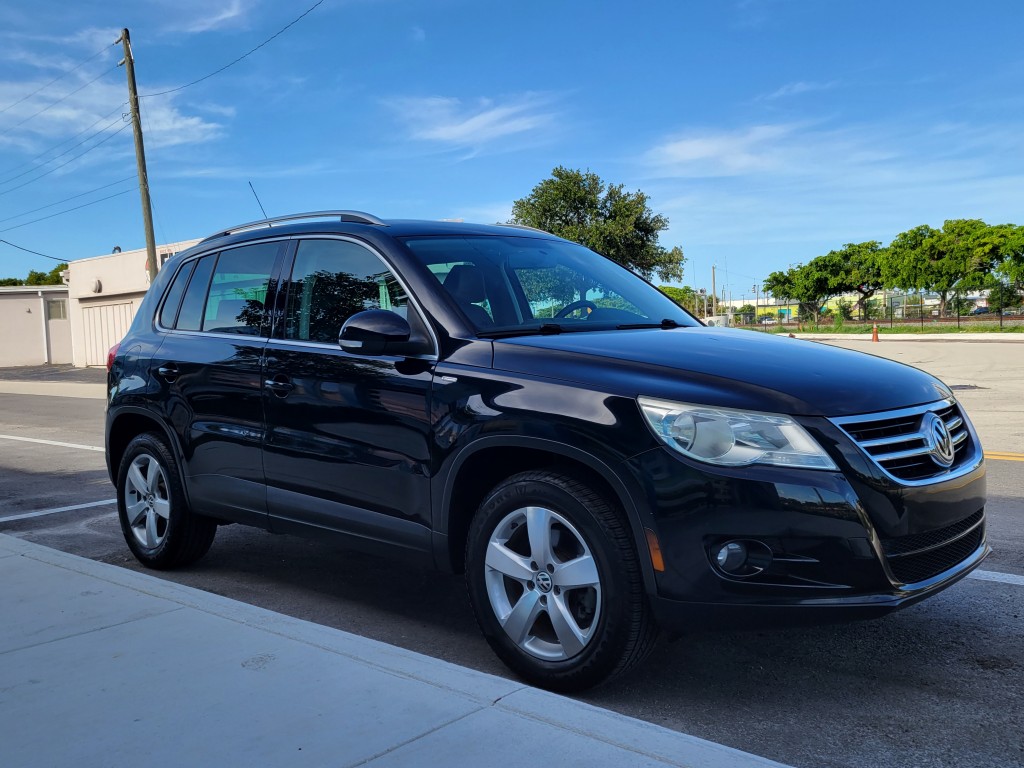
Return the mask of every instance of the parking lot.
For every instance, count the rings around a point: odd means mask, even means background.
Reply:
[[[590,703],[796,766],[1024,766],[1024,407],[1024,343],[885,341],[875,344],[852,338],[834,343],[909,363],[934,373],[952,386],[972,417],[989,456],[989,540],[994,552],[979,572],[931,600],[881,620],[829,627],[728,633],[695,633],[661,644],[644,666],[630,675],[580,697]],[[159,576],[276,611],[359,634],[498,675],[508,675],[477,631],[460,579],[296,539],[232,525],[221,530],[210,554],[195,567]],[[41,377],[15,371],[0,372],[0,532],[125,568],[139,570],[121,538],[103,458],[102,372],[89,369]]]

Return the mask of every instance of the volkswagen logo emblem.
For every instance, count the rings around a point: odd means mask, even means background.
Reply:
[[[550,592],[553,586],[553,582],[550,575],[547,572],[541,571],[536,573],[534,580],[539,591],[543,593],[547,593]]]
[[[924,426],[925,438],[930,448],[931,458],[940,466],[947,468],[951,466],[955,457],[954,444],[949,430],[943,420],[933,413],[928,413]]]

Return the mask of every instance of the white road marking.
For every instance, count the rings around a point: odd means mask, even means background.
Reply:
[[[116,504],[116,499],[109,499],[101,501],[44,510],[4,517],[0,517],[0,523],[10,522],[20,520],[34,518],[59,513],[89,508],[114,504]]]
[[[18,436],[6,435],[0,435],[0,439],[18,441],[64,447],[103,452],[104,448],[100,447],[56,441]]]
[[[1024,586],[1024,576],[989,571],[977,570],[969,574],[968,578],[1016,585],[1019,586]]]

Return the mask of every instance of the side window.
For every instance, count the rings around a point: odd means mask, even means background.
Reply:
[[[408,319],[408,297],[386,265],[375,254],[355,243],[338,240],[304,240],[298,245],[288,289],[284,338],[335,344],[344,321],[354,314],[367,309],[383,309],[392,311]]]
[[[192,261],[184,265],[179,271],[167,291],[159,318],[159,324],[166,328],[174,328],[180,304],[190,277],[196,262]]]
[[[275,242],[239,247],[221,252],[214,271],[204,312],[202,330],[211,332],[259,335],[262,331],[267,313],[266,302],[272,271],[281,245]]]
[[[211,276],[216,259],[216,253],[199,259],[194,268],[183,298],[175,327],[180,330],[200,330],[202,326],[203,310],[205,304]]]

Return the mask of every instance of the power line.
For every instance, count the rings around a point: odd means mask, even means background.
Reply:
[[[60,211],[37,219],[0,230],[0,233],[6,232],[36,223],[93,205],[132,192],[134,189],[128,189],[103,198],[100,198],[94,201]]]
[[[110,123],[71,147],[41,163],[34,167],[28,169],[19,174],[0,180],[0,186],[4,185],[8,183],[31,173],[37,170],[41,167],[62,157],[83,144],[104,133],[123,119],[120,117]]]
[[[102,145],[119,134],[132,124],[129,122],[116,131],[110,134],[105,138],[78,155],[34,178],[22,184],[0,192],[0,197],[14,191],[20,189],[45,177],[80,158]]]
[[[23,251],[67,264],[67,260],[54,257],[20,246],[0,238],[0,242],[17,249]]]
[[[222,72],[240,62],[282,34],[322,4],[326,0],[320,0],[277,32],[244,54],[220,68],[204,76],[186,84],[170,89],[140,96],[140,98],[147,98],[165,95],[185,89],[204,81]]]
[[[1,173],[7,173],[18,170],[23,167],[32,163],[57,148],[73,140],[86,133],[111,115],[123,109],[129,102],[123,102],[117,108],[97,119],[94,123],[70,137],[44,150],[28,160],[18,165],[6,169]],[[96,133],[102,132],[105,128]],[[61,153],[58,157],[66,153]]]
[[[54,84],[99,56],[109,49],[110,45],[103,48],[87,58],[83,60],[73,67],[65,71],[47,83],[0,110],[0,114],[4,113]]]
[[[61,103],[71,96],[79,92],[111,72],[117,69],[117,65],[109,69],[102,72],[91,80],[72,91],[71,91],[42,109],[0,132],[0,136],[6,135],[15,129]]]
[[[57,201],[53,203],[1,219],[0,223],[6,222],[26,216],[61,204],[102,190],[129,181],[135,180],[136,177],[133,175],[79,194]]]

